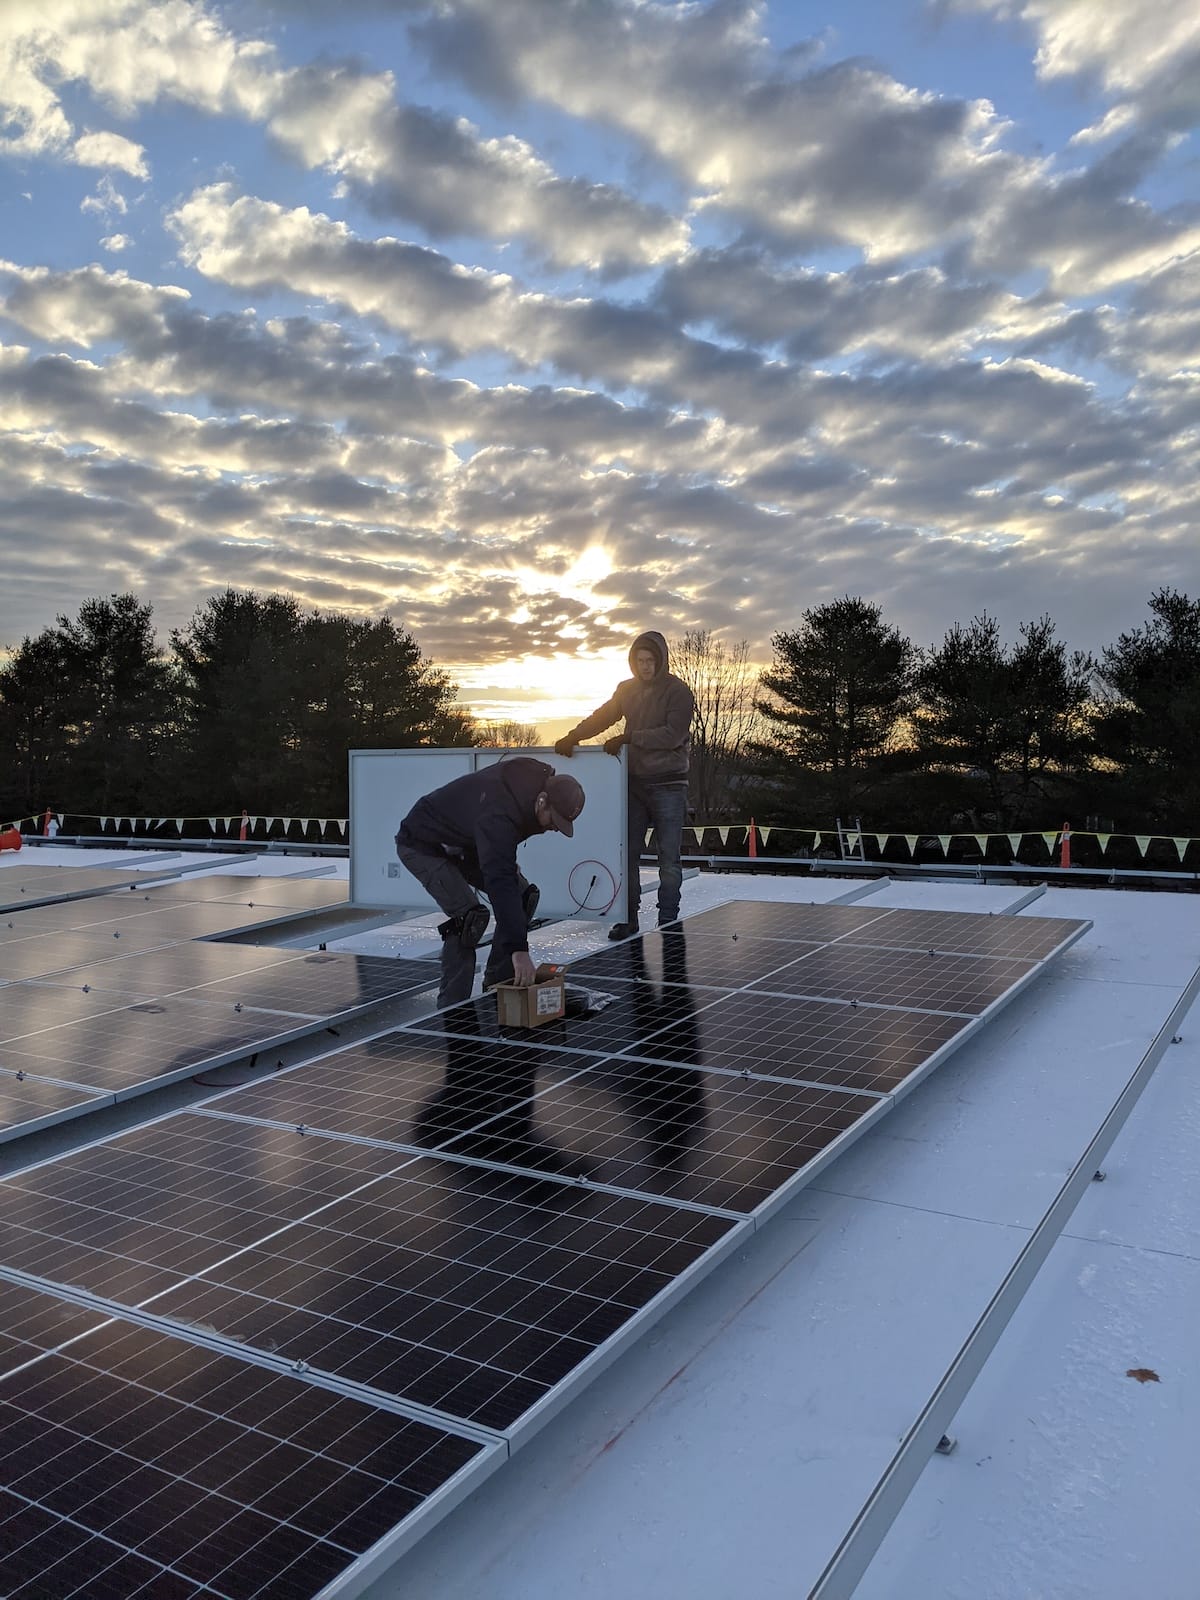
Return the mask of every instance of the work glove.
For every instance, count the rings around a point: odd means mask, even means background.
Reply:
[[[573,754],[575,746],[574,742],[568,737],[564,737],[555,742],[554,749],[557,754],[565,758],[570,758]]]
[[[618,756],[622,747],[629,742],[626,734],[617,734],[604,741],[603,746],[604,751],[613,756]]]

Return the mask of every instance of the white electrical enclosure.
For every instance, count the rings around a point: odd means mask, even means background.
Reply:
[[[395,836],[404,817],[422,796],[464,775],[505,759],[529,755],[577,778],[587,798],[570,840],[554,831],[528,839],[518,850],[518,867],[541,890],[538,918],[622,920],[624,901],[627,811],[625,753],[616,759],[597,748],[582,747],[568,760],[550,750],[432,749],[351,751],[349,757],[350,846],[350,897],[352,904],[425,914],[438,907],[396,857]]]

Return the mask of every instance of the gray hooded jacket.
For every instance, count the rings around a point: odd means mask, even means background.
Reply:
[[[690,730],[694,709],[694,696],[686,684],[668,671],[668,648],[664,636],[654,631],[638,635],[628,653],[631,669],[638,649],[650,649],[659,660],[655,677],[646,684],[637,675],[619,683],[612,697],[565,735],[575,744],[603,731],[624,718],[630,776],[644,783],[679,783],[687,781],[691,744]]]

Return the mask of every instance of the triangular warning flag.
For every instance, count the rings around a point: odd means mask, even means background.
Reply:
[[[718,827],[717,830],[720,841],[723,846],[727,844],[729,832],[729,826]]]
[[[847,830],[845,836],[847,847],[852,850],[857,848],[859,843],[860,835],[857,831]]]
[[[175,822],[176,828],[181,836],[183,831],[184,818],[180,818],[176,817]]]
[[[107,826],[109,820],[108,817],[100,817],[100,829],[102,833]]]
[[[915,856],[919,836],[915,835],[903,835],[910,852],[910,857]]]
[[[1048,850],[1052,852],[1059,837],[1057,831],[1051,831],[1049,832],[1042,832],[1042,836]]]
[[[1134,836],[1140,854],[1144,857],[1152,836]]]
[[[210,828],[210,832],[215,834],[217,829],[217,817],[209,817],[207,820]]]
[[[280,819],[282,823],[285,833],[289,830],[293,819],[289,817],[285,817]]]
[[[318,819],[321,832],[324,833],[324,832],[328,825],[328,819],[322,818],[323,819]]]
[[[814,851],[820,847],[823,836],[821,832],[815,830],[813,838],[813,843],[811,847]]]
[[[949,844],[953,836],[949,835],[937,835],[938,839],[944,854],[948,853]]]
[[[644,847],[648,847],[651,839],[653,830],[648,828],[645,833],[643,843]]]
[[[974,837],[980,850],[981,854],[986,855],[990,835],[977,833]]]
[[[266,818],[265,828],[265,832],[269,834],[276,819],[273,817]],[[252,822],[257,821],[257,819],[252,819]]]
[[[878,851],[882,854],[891,838],[891,834],[881,833],[875,833],[874,836]]]
[[[1176,837],[1172,839],[1176,848],[1179,859],[1182,862],[1191,841],[1190,838],[1182,838]]]
[[[1095,836],[1099,844],[1102,853],[1106,850],[1112,835],[1108,833],[1097,833]]]
[[[1007,836],[1012,854],[1014,858],[1018,855],[1024,835],[1020,833],[1009,833]]]
[[[770,834],[773,830],[768,827],[759,827],[758,831],[762,843],[765,846]]]
[[[344,835],[347,833],[348,823],[348,819],[337,819],[337,826],[340,832]]]

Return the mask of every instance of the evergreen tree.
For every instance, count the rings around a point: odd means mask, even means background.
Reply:
[[[1104,694],[1095,721],[1096,746],[1115,774],[1115,797],[1139,823],[1137,832],[1153,828],[1193,830],[1200,811],[1200,637],[1200,602],[1169,588],[1161,588],[1148,601],[1152,619],[1140,628],[1121,634],[1115,644],[1103,650],[1099,673]]]
[[[803,612],[800,628],[773,635],[774,663],[759,681],[768,694],[756,704],[771,728],[772,740],[755,746],[768,771],[795,796],[849,815],[895,766],[893,757],[910,701],[915,654],[909,639],[883,621],[880,607],[857,597],[847,597]],[[804,782],[805,773],[818,780]]]

